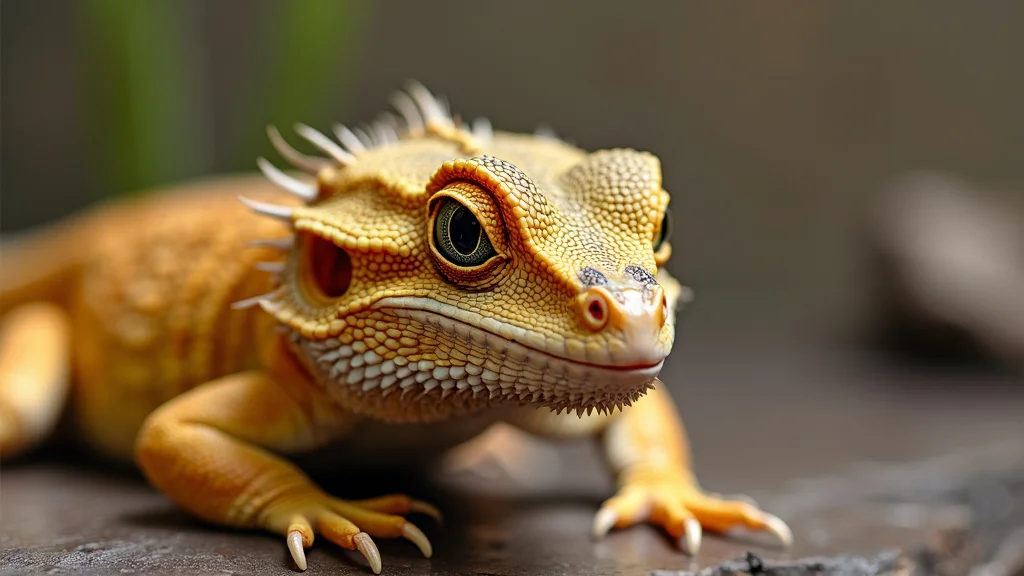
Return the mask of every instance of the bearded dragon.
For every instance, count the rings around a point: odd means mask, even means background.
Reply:
[[[675,314],[688,291],[663,268],[671,253],[669,203],[657,156],[625,148],[587,152],[553,136],[496,132],[485,118],[466,125],[421,84],[411,83],[390,99],[396,110],[361,128],[334,127],[336,139],[301,123],[294,129],[324,155],[301,153],[269,126],[269,141],[294,170],[286,173],[260,157],[261,176],[229,176],[97,207],[4,250],[0,344],[0,453],[5,461],[39,444],[54,430],[66,403],[80,439],[108,457],[134,461],[151,484],[188,512],[213,524],[280,534],[300,570],[315,536],[362,554],[375,574],[383,567],[374,539],[405,538],[431,557],[431,542],[405,515],[418,512],[440,517],[437,507],[400,493],[348,501],[319,489],[288,456],[328,445],[349,462],[408,462],[436,457],[500,422],[546,438],[591,438],[600,443],[618,489],[594,516],[593,537],[647,521],[660,527],[696,554],[704,529],[721,532],[737,526],[772,532],[787,546],[793,537],[786,523],[745,500],[705,493],[692,473],[686,434],[671,398],[656,378],[673,344]]]

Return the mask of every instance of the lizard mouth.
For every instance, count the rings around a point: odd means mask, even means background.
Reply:
[[[315,340],[293,336],[320,381],[369,412],[389,402],[402,402],[402,398],[414,398],[418,406],[427,406],[414,418],[434,418],[434,412],[502,404],[543,406],[556,411],[609,411],[633,403],[653,387],[671,342],[665,344],[657,351],[645,352],[651,363],[636,364],[637,352],[629,348],[564,346],[565,352],[548,345],[544,337],[483,316],[425,298],[391,297],[377,301],[371,309],[392,316],[402,324],[420,326],[414,331],[435,347],[428,356],[379,354],[359,343],[337,339]],[[394,412],[380,412],[391,419]]]
[[[507,356],[540,355],[549,360],[618,374],[658,372],[663,365],[667,349],[660,355],[656,350],[648,362],[637,362],[634,354],[617,354],[609,347],[596,350],[580,346],[575,354],[569,352],[563,340],[555,340],[500,321],[433,300],[411,297],[393,297],[382,299],[372,306],[376,309],[386,309],[397,316],[411,319],[458,336],[468,343],[474,343]],[[615,362],[618,355],[630,361]]]
[[[380,300],[373,307],[447,335],[459,341],[459,350],[447,352],[453,356],[442,363],[408,364],[404,382],[392,387],[421,386],[425,393],[445,395],[452,392],[522,404],[542,405],[554,410],[603,411],[630,404],[652,387],[663,365],[667,352],[649,364],[616,363],[612,349],[600,354],[590,349],[591,358],[556,353],[543,337],[495,320],[445,304],[423,298],[393,297]],[[466,359],[453,362],[457,355]],[[416,371],[423,375],[418,379]]]

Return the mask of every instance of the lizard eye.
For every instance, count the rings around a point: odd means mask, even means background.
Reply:
[[[447,198],[438,210],[434,226],[434,243],[438,252],[452,264],[462,267],[474,267],[482,265],[497,254],[479,220],[466,206],[451,198]]]
[[[671,211],[667,208],[653,243],[653,249],[655,253],[659,252],[665,243],[670,238],[672,225]]]

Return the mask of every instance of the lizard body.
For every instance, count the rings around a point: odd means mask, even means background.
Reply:
[[[667,192],[662,188],[660,162],[652,154],[622,149],[588,153],[555,138],[496,132],[484,121],[465,128],[423,86],[413,84],[392,99],[403,118],[389,116],[361,131],[337,127],[338,142],[301,124],[295,129],[329,157],[308,156],[291,148],[274,128],[268,132],[279,153],[308,176],[289,175],[260,160],[266,178],[231,177],[106,206],[41,234],[5,256],[0,298],[0,453],[6,459],[32,447],[50,432],[67,397],[84,440],[112,457],[135,460],[152,484],[194,515],[220,525],[268,530],[283,535],[299,568],[315,535],[364,554],[376,573],[383,565],[372,538],[406,537],[430,556],[430,542],[403,514],[437,511],[402,494],[355,502],[325,494],[281,455],[341,443],[345,457],[391,461],[432,458],[501,421],[545,437],[591,437],[600,441],[619,490],[595,516],[594,535],[647,520],[661,526],[695,553],[704,527],[721,532],[738,525],[775,532],[785,543],[791,539],[785,523],[744,501],[727,501],[703,493],[691,471],[685,434],[669,395],[658,387],[657,375],[673,344],[675,311],[686,290],[662,268],[670,254]]]

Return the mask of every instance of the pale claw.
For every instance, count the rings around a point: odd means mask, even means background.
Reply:
[[[404,526],[402,531],[405,538],[417,545],[424,557],[429,558],[432,556],[432,546],[431,544],[423,532],[417,527],[410,523],[406,523]]]
[[[685,520],[685,550],[688,555],[692,556],[696,556],[700,548],[702,539],[702,527],[699,521],[694,518],[689,518]]]
[[[777,537],[782,544],[784,548],[789,548],[793,542],[793,537],[792,532],[786,523],[779,518],[773,515],[765,513],[765,525],[767,530]]]
[[[304,551],[302,534],[296,530],[292,530],[287,537],[287,545],[293,560],[299,569],[303,571],[307,570],[307,563]]]
[[[374,574],[380,574],[382,567],[381,557],[378,549],[369,535],[365,532],[360,532],[352,538],[358,550],[368,562]]]
[[[410,511],[424,514],[430,516],[439,524],[443,524],[443,516],[438,508],[426,502],[417,500],[413,500],[410,507]]]
[[[595,539],[600,539],[604,537],[618,521],[618,516],[616,512],[609,508],[602,508],[595,516],[592,529],[592,534]]]

